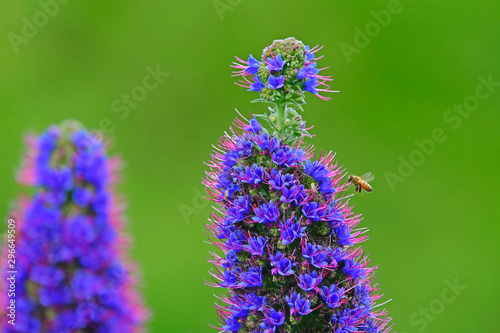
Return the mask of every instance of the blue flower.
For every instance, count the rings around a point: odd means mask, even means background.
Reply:
[[[93,196],[93,194],[91,190],[86,188],[80,187],[78,187],[74,190],[73,195],[73,200],[77,205],[81,207],[85,207],[90,203]]]
[[[270,255],[270,259],[271,263],[275,263],[283,259],[284,258],[284,254],[280,251],[277,251],[275,255],[271,254]]]
[[[301,149],[297,149],[288,147],[284,147],[283,149],[285,153],[286,156],[285,161],[285,165],[289,167],[293,166],[301,159],[305,152]]]
[[[306,66],[302,68],[297,72],[296,77],[296,78],[301,80],[306,78],[308,73],[307,72],[308,67]]]
[[[305,172],[315,179],[316,181],[320,182],[324,180],[327,176],[328,175],[328,171],[324,165],[323,165],[318,161],[311,162],[310,160],[307,160],[304,165],[305,169]]]
[[[281,311],[276,311],[276,310],[272,308],[266,311],[265,312],[265,317],[268,323],[274,326],[280,326],[284,323],[285,317],[284,313]]]
[[[258,75],[255,75],[254,80],[254,82],[250,85],[249,89],[246,90],[249,91],[256,91],[258,92],[264,88],[266,88],[265,87],[264,83],[263,83]]]
[[[236,273],[236,269],[226,269],[223,274],[222,277],[221,286],[228,288],[234,288],[238,283],[238,276]]]
[[[315,244],[307,243],[302,248],[302,254],[304,258],[309,259],[311,258],[313,254],[317,251],[317,247]]]
[[[248,271],[241,273],[240,276],[241,281],[238,285],[246,288],[251,287],[258,287],[262,286],[262,267],[258,268],[258,269],[254,267],[250,267]]]
[[[305,298],[300,294],[296,292],[293,292],[290,296],[286,296],[286,300],[291,309],[291,313],[292,317],[296,313],[300,314],[301,315],[306,315],[313,311],[314,310],[310,309],[311,305],[310,301],[306,298]]]
[[[298,206],[302,205],[308,198],[305,190],[303,185],[295,185],[290,188],[291,193],[292,191],[293,200],[292,200],[295,205]]]
[[[302,248],[302,254],[304,258],[309,259],[312,265],[318,268],[337,268],[337,261],[335,260],[334,253],[330,247],[324,248],[320,245],[312,244],[307,242]]]
[[[286,62],[283,61],[281,54],[278,54],[275,58],[271,57],[269,57],[267,58],[267,62],[266,69],[270,71],[281,71],[283,68]]]
[[[232,231],[228,232],[227,239],[228,248],[236,250],[242,250],[243,248],[243,244],[247,242],[247,239],[244,234],[241,230],[234,230],[236,231]]]
[[[290,259],[287,258],[283,256],[279,250],[274,257],[271,253],[270,256],[271,264],[275,267],[278,274],[285,276],[291,275],[295,272],[291,268],[297,264],[291,262]]]
[[[263,296],[258,296],[253,293],[251,293],[244,295],[244,296],[246,303],[243,308],[250,310],[250,311],[254,311],[256,310],[261,311],[265,308],[266,304],[266,298]]]
[[[333,315],[331,319],[332,324],[335,326],[335,325],[339,327],[335,332],[336,333],[349,333],[358,331],[358,330],[355,326],[354,322],[355,320],[355,316],[350,312],[352,311],[348,308],[338,313]]]
[[[310,92],[314,94],[318,94],[316,87],[318,85],[318,81],[317,78],[313,77],[309,77],[303,84],[304,90]]]
[[[317,64],[315,63],[311,63],[313,64],[310,64],[301,68],[297,73],[296,77],[298,78],[296,79],[303,79],[314,76],[315,75],[319,73],[319,70],[316,68]]]
[[[312,61],[310,60],[314,59],[315,55],[314,54],[310,52],[310,47],[309,45],[305,45],[306,55],[306,60],[308,61]]]
[[[238,152],[230,152],[232,153],[225,154],[222,161],[225,167],[230,168],[231,168],[236,165],[240,156],[239,156]]]
[[[262,129],[262,128],[259,122],[254,118],[253,117],[250,121],[250,124],[245,126],[244,129],[249,132],[255,133],[259,133]]]
[[[248,240],[249,244],[243,247],[244,250],[252,254],[253,255],[263,255],[267,240],[267,239],[263,237],[259,237],[255,238],[253,237]]]
[[[280,202],[281,201],[285,203],[290,203],[294,199],[292,191],[286,187],[285,186],[282,190],[282,194],[280,198]]]
[[[332,308],[336,308],[340,306],[341,304],[341,300],[344,296],[345,292],[344,288],[339,288],[334,284],[333,283],[330,287],[324,286],[322,288],[321,296],[325,301],[328,307]]]
[[[320,184],[319,189],[322,193],[327,194],[335,193],[335,188],[334,188],[330,178],[325,178],[324,180],[320,182]]]
[[[353,258],[349,258],[351,259],[346,260],[343,269],[342,268],[343,273],[347,275],[352,277],[353,279],[357,280],[363,277],[365,272],[366,271],[362,268],[360,263],[356,262]]]
[[[324,214],[323,209],[319,203],[312,201],[308,203],[307,203],[302,206],[302,213],[303,213],[305,217],[309,218],[314,221],[319,221],[320,219]]]
[[[312,265],[318,268],[335,268],[337,265],[337,263],[333,257],[331,248],[327,247],[329,248],[324,249],[320,246],[318,245],[315,252],[311,255],[310,260]]]
[[[221,328],[223,328],[225,332],[237,332],[240,330],[241,326],[242,325],[238,322],[238,318],[234,317],[235,316],[231,316],[227,318],[226,317],[225,325]]]
[[[239,151],[238,152],[238,158],[243,157],[249,156],[251,154],[251,150],[253,146],[253,142],[249,140],[241,139],[235,141],[235,143]]]
[[[365,285],[357,285],[355,289],[355,298],[357,302],[357,304],[356,308],[360,311],[360,315],[363,316],[369,316],[369,315],[372,310],[372,299],[370,295],[370,291],[368,287]],[[367,325],[370,326],[372,325]]]
[[[316,288],[322,280],[322,276],[317,273],[316,271],[313,271],[309,274],[303,274],[299,275],[299,281],[298,286],[304,290],[305,291],[310,291]]]
[[[289,219],[284,223],[280,222],[279,224],[281,239],[283,245],[287,245],[291,243],[296,239],[306,236],[305,231],[307,227],[301,227],[300,221],[293,223],[297,220],[293,217]]]
[[[284,174],[283,176],[280,170],[279,172],[275,169],[273,169],[271,179],[269,180],[269,184],[275,189],[280,191],[284,189],[284,187],[292,183],[293,179],[293,175],[289,174]]]
[[[344,249],[340,248],[336,247],[333,251],[332,255],[335,261],[338,263],[345,261],[348,257],[348,252],[343,250]]]
[[[232,184],[233,182],[231,178],[230,180],[230,176],[226,173],[223,172],[218,175],[218,179],[221,188],[225,188]]]
[[[279,149],[275,151],[277,152],[272,153],[272,161],[278,165],[282,165],[285,163],[286,159],[286,154],[284,150],[283,149]]]
[[[238,258],[238,254],[236,254],[240,251],[234,250],[230,250],[226,255],[226,260],[229,267],[234,267],[239,262]]]
[[[273,152],[280,147],[280,142],[278,138],[274,137],[270,138],[268,133],[263,132],[259,137],[257,137],[258,141],[258,145],[261,149],[266,150],[267,150],[272,153]]]
[[[340,246],[347,246],[352,244],[351,238],[352,238],[351,234],[348,227],[345,223],[340,223],[338,227],[334,229],[334,231],[337,237],[337,241]]]
[[[249,315],[250,313],[251,312],[243,308],[241,304],[235,303],[233,303],[233,304],[229,309],[232,315],[233,316],[237,318],[245,317]]]
[[[294,272],[292,268],[292,267],[296,265],[296,264],[291,262],[290,259],[286,258],[284,258],[277,262],[275,266],[279,274],[285,276],[292,275]]]
[[[269,204],[263,204],[262,203],[260,207],[255,208],[255,212],[256,216],[252,217],[253,220],[259,223],[264,223],[275,222],[277,221],[279,217],[279,213],[277,205],[272,201],[270,201]]]
[[[96,291],[95,288],[95,281],[93,276],[90,272],[82,270],[77,270],[71,282],[71,288],[76,299],[83,300],[90,300],[94,296]]]
[[[231,223],[235,223],[243,220],[245,216],[249,211],[250,207],[250,200],[248,196],[239,196],[233,203],[234,206],[228,208],[228,212],[229,214],[227,220]]]
[[[285,80],[284,76],[282,75],[280,75],[277,77],[273,75],[270,75],[268,79],[267,87],[271,89],[275,89],[275,90],[280,88],[283,87]]]
[[[254,55],[250,55],[247,62],[248,66],[245,70],[245,72],[251,75],[255,75],[258,71],[258,69],[260,64],[261,63],[252,56]]]
[[[242,181],[252,184],[258,184],[265,180],[265,175],[262,169],[258,166],[254,164],[252,167],[245,167],[245,174],[243,178],[242,176]]]

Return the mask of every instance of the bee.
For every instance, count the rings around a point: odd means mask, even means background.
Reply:
[[[371,172],[365,174],[360,177],[355,175],[350,175],[348,178],[347,182],[353,184],[355,187],[355,192],[360,193],[361,193],[363,189],[368,192],[372,192],[372,189],[373,190],[371,186],[368,182],[373,180],[375,178],[374,177]]]

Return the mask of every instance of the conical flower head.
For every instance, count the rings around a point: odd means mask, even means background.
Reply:
[[[34,188],[34,193],[31,198],[21,197],[10,217],[15,223],[15,235],[4,248],[4,259],[14,249],[15,261],[9,261],[9,271],[15,271],[15,298],[7,295],[8,285],[1,285],[1,303],[8,304],[15,300],[15,325],[7,322],[13,319],[2,313],[1,327],[3,332],[140,332],[148,314],[136,289],[135,266],[126,261],[125,253],[127,241],[121,233],[124,222],[122,215],[123,206],[115,196],[114,189],[120,164],[119,159],[107,157],[104,145],[77,123],[67,122],[60,126],[52,126],[38,138],[33,136],[27,137],[28,151],[19,174],[19,182]],[[2,263],[2,269],[6,268],[8,263]]]
[[[361,220],[353,211],[346,191],[350,185],[344,180],[345,172],[336,161],[333,153],[317,153],[313,146],[304,144],[304,134],[286,126],[287,115],[296,110],[285,101],[276,101],[269,117],[263,116],[270,128],[258,122],[256,118],[235,120],[230,132],[221,138],[208,163],[210,170],[203,182],[209,196],[218,206],[206,226],[218,251],[212,253],[214,268],[210,273],[214,279],[210,286],[228,289],[227,295],[219,296],[222,303],[215,306],[222,322],[218,328],[222,332],[331,332],[336,333],[359,332],[390,332],[390,319],[383,310],[375,310],[377,300],[381,297],[373,283],[374,269],[358,244],[367,239],[366,229],[357,227]],[[275,55],[275,61],[268,61],[269,71],[286,71],[284,61],[293,62],[276,45],[291,45],[274,42],[268,52],[282,54],[279,58]],[[261,71],[263,65],[259,63],[257,71]],[[273,115],[282,120],[274,122]]]
[[[319,73],[326,68],[317,68],[317,61],[322,57],[316,57],[315,53],[323,47],[316,46],[311,48],[293,37],[290,37],[283,40],[276,40],[269,46],[264,49],[260,61],[250,55],[247,61],[241,59],[237,57],[238,62],[234,62],[232,66],[235,70],[232,76],[241,76],[241,80],[237,84],[248,89],[250,91],[259,91],[261,99],[273,102],[284,101],[295,102],[299,104],[304,104],[304,92],[309,92],[325,100],[330,99],[319,94],[322,92],[331,92],[328,82],[332,80],[331,76],[324,76]]]

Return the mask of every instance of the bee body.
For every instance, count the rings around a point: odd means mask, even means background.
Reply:
[[[355,192],[360,193],[364,190],[368,192],[372,192],[372,187],[368,182],[368,181],[373,179],[372,173],[361,176],[361,177],[353,175],[350,175],[347,181],[349,183],[353,184],[355,187]]]

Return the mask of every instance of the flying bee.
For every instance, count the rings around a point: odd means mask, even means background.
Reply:
[[[360,193],[361,193],[363,188],[366,192],[372,192],[372,188],[370,184],[368,182],[373,180],[375,178],[374,177],[371,172],[365,174],[360,177],[355,175],[350,175],[348,178],[347,182],[353,184],[355,187],[355,192]]]

